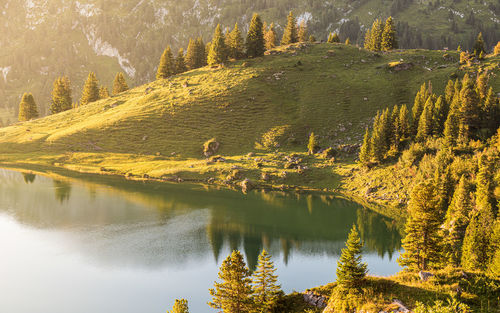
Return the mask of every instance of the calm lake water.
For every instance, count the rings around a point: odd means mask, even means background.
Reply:
[[[218,267],[233,248],[244,252],[248,266],[254,267],[261,249],[265,247],[272,254],[283,289],[287,292],[297,291],[334,281],[337,262],[348,233],[354,223],[358,226],[365,244],[364,258],[372,275],[391,275],[401,270],[396,262],[399,253],[401,237],[393,222],[354,203],[345,200],[322,196],[253,192],[246,195],[234,191],[209,189],[200,186],[130,182],[103,177],[67,178],[61,177],[56,179],[0,169],[0,312],[31,313],[45,312],[56,313],[110,313],[164,312],[171,309],[175,298],[187,298],[192,313],[213,312],[205,303],[210,300],[208,292],[217,278]]]

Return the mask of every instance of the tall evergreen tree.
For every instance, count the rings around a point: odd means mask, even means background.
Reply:
[[[359,154],[359,160],[361,164],[365,165],[369,163],[371,159],[371,153],[372,155],[371,148],[371,143],[370,136],[368,128],[367,128],[365,132],[364,138]]]
[[[383,22],[381,20],[377,19],[376,19],[373,24],[370,34],[370,36],[371,44],[370,42],[371,50],[376,51],[381,51],[382,47],[381,45],[382,41],[382,37],[384,26]]]
[[[482,128],[487,130],[487,134],[491,136],[500,125],[500,105],[497,97],[493,91],[493,87],[490,87],[486,95],[481,114],[482,116]]]
[[[451,105],[454,95],[455,92],[454,83],[452,80],[448,80],[448,82],[445,88],[445,100],[449,108],[450,104]]]
[[[371,35],[371,29],[368,29],[365,34],[364,43],[364,48],[368,50],[373,50]],[[329,41],[327,42],[330,42],[330,38]]]
[[[453,198],[449,207],[448,208],[444,225],[445,233],[445,241],[446,253],[449,261],[456,266],[460,265],[462,245],[466,229],[469,222],[469,214],[472,209],[471,199],[467,181],[464,175],[462,175],[458,186],[453,195]]]
[[[335,32],[331,33],[330,32],[327,42],[330,43],[340,43],[340,39],[337,33]]]
[[[228,45],[229,57],[235,59],[239,59],[243,57],[244,53],[244,44],[242,36],[237,23],[236,23],[233,29],[229,34],[227,39],[228,41]]]
[[[203,41],[202,37],[198,37],[196,41],[196,68],[202,67],[207,65],[208,55],[210,49],[207,49],[207,45],[209,48],[211,45],[210,41],[206,46]]]
[[[219,279],[223,281],[220,283],[214,282],[214,289],[209,290],[212,297],[212,302],[207,303],[213,308],[219,310],[225,313],[245,313],[249,312],[253,309],[252,292],[250,272],[243,259],[243,257],[239,251],[236,250],[222,262],[219,273]]]
[[[444,126],[444,142],[446,147],[451,148],[455,147],[456,146],[459,133],[459,115],[456,109],[452,110],[450,110]]]
[[[72,103],[71,90],[69,78],[65,76],[66,77],[60,77],[55,80],[53,86],[51,102],[50,109],[51,114],[54,114],[71,109],[72,107]]]
[[[367,274],[367,264],[362,262],[362,250],[363,244],[355,225],[353,225],[346,241],[346,247],[342,249],[341,256],[338,262],[336,271],[337,277],[337,284],[346,289],[360,288]]]
[[[433,115],[432,119],[433,123],[432,127],[433,131],[433,135],[439,136],[443,133],[444,129],[444,124],[446,120],[448,113],[448,109],[447,104],[443,97],[444,96],[439,96],[434,105]]]
[[[494,48],[494,53],[493,51],[494,56],[500,55],[500,41],[499,41]]]
[[[374,121],[371,140],[371,153],[372,157],[375,162],[380,162],[384,159],[385,153],[387,149],[386,146],[385,135],[383,129],[384,129],[383,125],[383,116],[378,111]]]
[[[461,142],[465,143],[472,138],[478,128],[479,116],[479,97],[477,93],[475,88],[474,83],[466,73],[462,82],[462,88],[460,92],[460,106],[459,110],[460,114],[459,133],[459,138]]]
[[[273,312],[273,308],[282,293],[280,285],[277,284],[277,275],[275,275],[276,268],[275,268],[270,256],[264,249],[259,256],[256,270],[252,276],[253,280],[254,302],[256,307],[255,308],[257,312],[268,313]]]
[[[99,100],[99,83],[94,72],[90,72],[84,85],[81,98],[80,101],[80,105],[85,105],[92,102]]]
[[[483,101],[485,98],[488,91],[488,87],[489,75],[487,71],[483,71],[483,72],[477,75],[476,82],[476,91],[478,95],[480,100]]]
[[[175,65],[176,73],[178,74],[183,73],[187,71],[187,67],[185,61],[184,53],[184,49],[182,48],[180,48],[178,52],[177,56],[175,60]]]
[[[19,106],[19,112],[18,119],[20,122],[27,121],[34,119],[38,117],[39,117],[38,109],[33,96],[31,93],[24,93],[20,103]]]
[[[105,99],[110,97],[109,92],[107,87],[103,86],[102,85],[99,89],[99,99]]]
[[[398,152],[401,139],[401,132],[399,116],[400,111],[399,106],[395,105],[392,112],[391,117],[392,133],[391,146],[390,150],[395,150],[393,151]]]
[[[480,32],[477,37],[473,47],[474,54],[478,57],[482,54],[480,53],[486,53],[485,44],[483,37],[481,32]]]
[[[120,72],[116,74],[116,75],[113,82],[113,87],[112,91],[113,95],[116,95],[120,93],[128,90],[129,88],[124,75],[122,72]]]
[[[276,45],[277,35],[276,35],[274,23],[271,23],[267,30],[266,31],[264,36],[265,42],[265,48],[268,50],[270,50],[276,47]]]
[[[188,305],[188,301],[184,299],[176,299],[173,307],[171,311],[167,311],[167,313],[189,313]]]
[[[389,51],[398,48],[398,44],[396,34],[396,27],[392,18],[393,17],[389,17],[386,21],[383,31],[381,41],[381,50],[385,51]]]
[[[265,44],[263,30],[263,25],[260,16],[257,14],[255,12],[250,23],[249,29],[246,40],[247,56],[251,58],[263,56],[265,51]]]
[[[430,96],[431,95],[429,89],[428,85],[425,83],[423,83],[420,88],[415,97],[414,104],[412,108],[412,132],[415,136],[417,134],[420,117],[424,109],[425,104]]]
[[[433,130],[432,125],[433,127],[433,117],[434,105],[431,97],[429,97],[426,102],[422,113],[419,120],[418,128],[416,138],[417,141],[423,142],[429,138],[432,134]]]
[[[436,208],[437,204],[434,184],[430,182],[424,182],[415,186],[412,192],[408,206],[409,216],[405,226],[406,236],[403,240],[403,247],[405,251],[398,260],[401,265],[413,270],[426,270],[439,264],[440,260],[440,243],[441,239],[438,233],[440,222],[439,212]]]
[[[207,59],[208,65],[212,66],[216,64],[221,64],[225,62],[227,58],[227,48],[225,44],[225,38],[220,24],[218,24],[214,33]]]
[[[308,145],[307,147],[309,156],[310,155],[312,155],[316,153],[318,148],[317,139],[317,138],[314,133],[315,132],[311,132],[310,136],[309,137]]]
[[[157,70],[156,79],[165,79],[175,74],[175,64],[172,52],[170,46],[167,46],[167,47],[164,51],[161,57],[159,65]]]
[[[197,45],[196,41],[190,38],[189,41],[187,50],[185,58],[185,62],[188,69],[191,70],[197,68],[198,64],[197,59],[198,50],[197,49]]]
[[[292,11],[290,11],[287,20],[287,25],[284,31],[284,33],[281,42],[282,45],[286,45],[290,44],[295,43],[298,41],[298,34],[296,21],[295,16],[294,16]]]
[[[405,140],[409,138],[410,134],[411,127],[410,124],[409,112],[406,105],[402,105],[400,109],[399,116],[399,123],[401,138],[401,140]]]
[[[298,30],[298,41],[301,42],[305,42],[308,40],[307,29],[307,25],[305,21],[303,19],[299,25]]]

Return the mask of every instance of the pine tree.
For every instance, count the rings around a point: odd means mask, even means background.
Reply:
[[[52,93],[52,97],[51,101],[50,110],[51,114],[54,114],[71,109],[72,107],[72,103],[71,90],[69,78],[65,76],[66,77],[61,77],[57,78],[54,82]]]
[[[92,102],[99,100],[99,83],[94,73],[90,72],[86,81],[83,88],[82,95],[80,101],[80,105],[85,105]]]
[[[433,117],[434,105],[431,97],[429,97],[426,102],[422,113],[419,119],[418,130],[417,129],[416,141],[423,142],[429,138],[432,134],[433,130],[432,125],[433,127]]]
[[[458,113],[454,110],[450,110],[444,126],[444,142],[446,147],[451,148],[455,147],[456,146],[459,133],[459,118]]]
[[[486,53],[485,44],[484,40],[483,39],[482,33],[480,32],[477,37],[473,47],[474,55],[475,53],[476,57],[479,57],[481,53]]]
[[[443,98],[442,96],[439,96],[434,105],[433,116],[432,121],[433,119],[433,123],[432,127],[433,131],[433,135],[438,136],[440,136],[443,132],[444,128],[444,124],[446,120],[448,113],[448,108],[446,102]]]
[[[225,62],[227,58],[227,48],[225,44],[225,38],[220,24],[218,24],[214,33],[207,59],[208,65],[212,66],[216,64],[221,64]]]
[[[176,299],[173,307],[171,311],[167,311],[167,313],[189,313],[188,305],[188,301],[184,299]]]
[[[385,135],[383,132],[383,125],[382,127],[383,120],[382,115],[378,111],[374,121],[371,140],[371,156],[375,162],[381,162],[384,158],[386,150],[385,141]]]
[[[337,33],[335,31],[334,33],[330,33],[330,35],[328,41],[330,43],[340,43],[340,39]]]
[[[348,37],[345,41],[345,45],[350,45],[350,40]]]
[[[113,87],[112,91],[113,95],[116,95],[120,93],[128,90],[129,88],[126,82],[126,80],[124,75],[122,72],[118,72],[120,73],[117,73],[113,82]]]
[[[449,108],[450,104],[451,105],[454,95],[455,88],[454,87],[454,83],[452,80],[448,80],[448,82],[445,88],[445,100]]]
[[[27,121],[34,119],[38,117],[39,117],[38,109],[33,96],[31,93],[24,93],[20,103],[19,106],[19,112],[18,119],[20,122]]]
[[[453,198],[450,205],[447,210],[444,226],[446,232],[445,241],[446,253],[450,262],[456,266],[459,266],[461,258],[462,245],[466,229],[469,222],[469,214],[472,209],[471,198],[467,181],[464,175],[462,175],[458,186],[453,195]]]
[[[426,83],[423,83],[420,88],[415,97],[414,104],[412,108],[412,132],[415,136],[417,134],[420,117],[424,109],[425,104],[429,98],[430,94],[428,87]]]
[[[233,29],[228,35],[227,39],[228,41],[228,45],[229,57],[235,59],[239,59],[243,57],[244,53],[244,44],[242,36],[237,23],[236,23]]]
[[[170,46],[167,46],[167,47],[164,51],[161,57],[156,76],[156,79],[165,79],[175,74],[175,65],[174,60]]]
[[[308,147],[308,154],[311,155],[315,154],[317,152],[318,146],[317,142],[317,138],[314,133],[315,132],[311,132],[311,135],[310,133],[307,149]]]
[[[396,35],[396,28],[393,20],[390,16],[386,21],[383,31],[382,35],[381,44],[381,50],[385,51],[389,51],[398,48],[398,45]]]
[[[500,55],[500,41],[499,41],[494,48],[494,53],[493,51],[494,56],[496,56]]]
[[[476,82],[476,91],[481,101],[485,99],[488,90],[488,86],[489,76],[487,71],[485,71],[480,74],[477,75]]]
[[[365,132],[363,143],[360,149],[359,156],[359,160],[361,164],[366,165],[370,163],[372,151],[371,153],[371,143],[370,136],[368,128],[367,128]]]
[[[102,85],[99,89],[99,99],[105,99],[110,97],[109,92],[107,87],[103,86]]]
[[[440,164],[438,164],[438,168],[436,169],[434,178],[436,189],[436,197],[437,205],[436,207],[440,214],[440,217],[444,218],[448,207],[452,198],[454,189],[454,182],[451,171],[450,166],[448,166],[443,170],[440,169]]]
[[[371,42],[370,44],[372,52],[373,51],[381,51],[382,46],[381,45],[382,41],[382,37],[384,25],[382,21],[378,19],[376,19],[373,24],[370,34],[370,38]]]
[[[361,256],[363,244],[355,225],[353,225],[346,242],[346,248],[342,249],[341,256],[338,262],[336,271],[337,277],[337,282],[340,287],[346,289],[353,289],[360,288],[367,274],[367,264],[362,262],[362,256]]]
[[[221,283],[214,282],[214,289],[209,290],[213,302],[208,302],[209,306],[215,309],[220,310],[225,313],[246,313],[251,311],[253,307],[251,281],[250,277],[250,272],[246,265],[240,252],[236,250],[232,252],[232,254],[225,259],[222,264],[218,275]]]
[[[373,50],[372,43],[371,35],[371,31],[372,30],[368,29],[365,34],[364,43],[364,48],[368,50]]]
[[[298,30],[298,41],[301,42],[306,42],[307,40],[307,26],[305,21],[303,19],[299,25]]]
[[[263,25],[260,16],[257,14],[255,12],[250,23],[249,29],[246,40],[247,56],[251,58],[263,56],[265,51],[265,44],[263,32]]]
[[[500,217],[497,217],[497,219],[493,227],[493,232],[491,237],[492,249],[492,256],[491,261],[488,267],[488,272],[494,277],[500,277]]]
[[[191,70],[197,68],[198,64],[197,59],[197,55],[198,53],[196,41],[190,38],[189,41],[187,50],[185,58],[185,62],[188,69]]]
[[[287,20],[287,25],[284,31],[284,33],[281,41],[281,45],[286,45],[290,44],[295,43],[298,41],[297,27],[295,18],[292,11],[290,11]]]
[[[497,97],[493,91],[491,86],[488,91],[481,111],[482,119],[482,128],[487,130],[488,135],[492,135],[496,129],[500,126],[500,106]]]
[[[265,33],[264,37],[265,41],[265,48],[268,50],[274,49],[276,46],[277,35],[276,35],[274,23],[271,23],[268,29]]]
[[[460,114],[459,137],[460,141],[464,143],[468,142],[468,140],[472,138],[479,125],[479,97],[475,89],[474,83],[469,77],[466,73],[462,82],[462,88],[460,92],[460,106],[459,110]]]
[[[411,126],[410,128],[409,112],[406,105],[402,105],[400,109],[399,116],[399,123],[401,140],[403,141],[409,138],[410,134]]]
[[[400,110],[398,106],[396,104],[393,108],[391,116],[392,136],[391,141],[391,145],[390,150],[395,150],[393,151],[398,152],[401,138],[401,131],[399,122],[399,114]]]
[[[406,236],[403,240],[403,247],[405,251],[398,260],[399,264],[413,270],[426,270],[439,264],[440,258],[440,245],[441,239],[438,233],[440,222],[439,212],[436,208],[437,204],[434,184],[430,182],[424,182],[415,186],[411,194],[408,207],[409,217],[406,223],[405,228]]]
[[[178,74],[183,73],[187,71],[187,67],[185,62],[184,53],[184,49],[182,48],[180,48],[178,52],[177,56],[175,60],[175,64],[176,74]]]
[[[207,65],[208,55],[208,54],[210,50],[209,47],[207,50],[207,46],[210,47],[212,43],[208,42],[206,46],[203,41],[202,37],[198,37],[196,41],[196,68],[202,67]]]
[[[256,312],[269,313],[273,312],[272,310],[276,303],[282,293],[281,286],[277,284],[277,275],[275,275],[276,268],[275,268],[270,256],[264,249],[259,256],[256,271],[252,274],[253,282],[254,300]]]

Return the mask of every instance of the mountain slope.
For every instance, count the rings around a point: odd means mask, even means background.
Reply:
[[[180,2],[169,0],[139,0],[129,1],[107,0],[29,0],[23,1],[5,0],[0,5],[0,46],[0,108],[8,108],[8,114],[1,112],[3,122],[16,120],[17,105],[23,92],[33,92],[43,114],[47,113],[52,83],[57,76],[65,74],[73,81],[74,102],[79,100],[81,87],[89,71],[96,71],[101,83],[109,87],[115,73],[120,70],[126,72],[131,85],[144,83],[152,79],[160,55],[166,45],[171,44],[175,50],[186,46],[188,38],[201,35],[208,42],[217,23],[232,27],[236,21],[244,31],[254,10],[261,13],[265,21],[276,23],[278,32],[282,30],[288,11],[293,9],[300,20],[307,20],[311,31],[318,39],[325,38],[328,32],[339,30],[342,39],[349,37],[353,43],[362,43],[364,30],[369,27],[375,18],[384,18],[391,14],[401,23],[398,27],[402,47],[409,48],[415,47],[440,48],[447,46],[453,49],[460,43],[464,49],[470,48],[477,33],[482,30],[489,48],[500,39],[499,22],[500,4],[494,0],[479,2],[444,0],[438,2],[402,0],[387,1],[381,0],[300,1],[296,0],[258,1],[244,2],[233,0],[189,0]]]

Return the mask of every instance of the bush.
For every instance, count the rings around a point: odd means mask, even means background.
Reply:
[[[421,143],[416,142],[418,143],[414,143],[408,148],[410,149],[405,150],[402,154],[399,161],[402,166],[405,167],[410,167],[414,165],[417,165],[419,161],[420,161],[427,151],[427,148]]]
[[[416,307],[414,311],[416,313],[467,313],[472,312],[468,306],[464,304],[459,302],[455,299],[449,299],[447,303],[438,300],[432,305],[425,305],[419,302],[416,303]]]
[[[211,138],[203,144],[203,153],[205,157],[209,157],[214,155],[218,150],[220,145],[216,140],[215,138]]]
[[[262,135],[260,144],[258,141],[255,145],[257,149],[268,150],[278,148],[281,146],[284,141],[290,127],[289,125],[285,125],[281,126],[277,126],[272,128]]]

